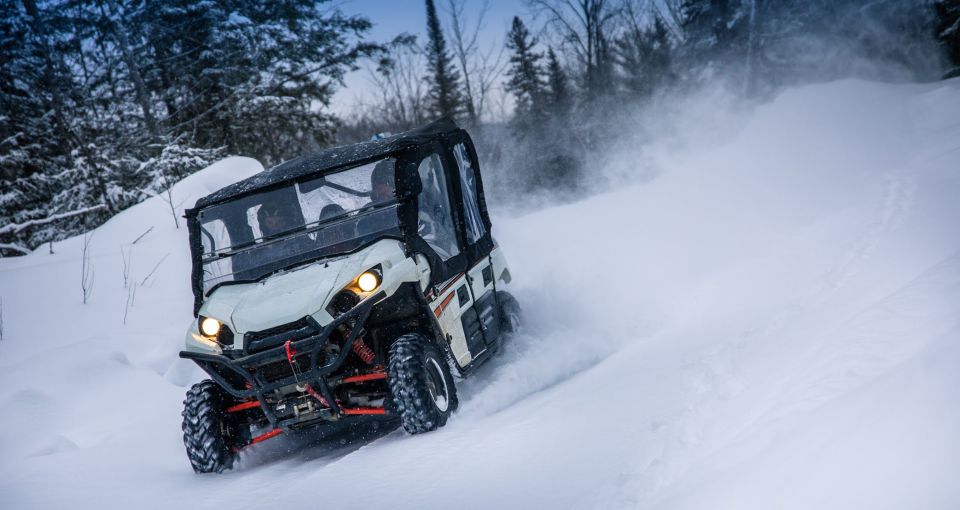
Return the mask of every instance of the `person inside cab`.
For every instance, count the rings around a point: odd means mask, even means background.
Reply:
[[[377,163],[371,174],[371,182],[370,201],[364,207],[389,201],[395,198],[395,161],[392,157]],[[361,218],[357,223],[357,234],[361,236],[372,236],[387,230],[392,230],[395,226],[395,222],[392,217],[379,215],[377,212]]]
[[[304,223],[301,215],[290,207],[285,207],[281,201],[271,200],[261,205],[257,213],[257,217],[262,237],[265,239],[276,237],[294,230],[298,228],[303,227]]]
[[[371,203],[376,203],[386,201],[395,198],[395,160],[392,158],[388,158],[377,163],[371,174],[371,191],[370,193]]]

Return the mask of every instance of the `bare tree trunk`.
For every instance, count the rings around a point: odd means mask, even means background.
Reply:
[[[391,130],[403,130],[410,129],[420,124],[425,119],[426,88],[423,77],[426,72],[422,50],[417,46],[412,38],[397,39],[391,44],[389,65],[368,69],[368,77],[378,94],[370,103],[363,106],[368,110],[365,114],[374,118],[376,126],[384,126]]]
[[[132,253],[133,247],[132,243],[128,250],[124,250],[123,246],[121,245],[122,271],[123,281],[123,285],[125,289],[129,287],[130,274],[132,267]]]
[[[756,36],[757,0],[750,0],[751,5],[748,26],[748,33],[743,82],[742,94],[745,98],[753,92],[754,56],[756,41]]]
[[[113,24],[113,30],[117,37],[125,64],[127,68],[134,86],[137,102],[141,108],[144,117],[145,123],[151,135],[157,135],[158,131],[157,124],[151,107],[148,93],[140,72],[139,68],[136,63],[130,47],[130,42],[126,31],[126,27],[122,25]],[[112,2],[115,6],[116,2]]]
[[[127,289],[127,294],[122,322],[123,325],[126,325],[129,311],[129,309],[133,306],[135,298],[137,288],[137,284],[135,281],[132,286]]]
[[[477,120],[477,115],[471,78],[472,74],[467,62],[469,56],[475,52],[477,35],[484,15],[489,7],[489,2],[484,0],[476,27],[469,39],[465,40],[465,21],[463,17],[464,4],[463,0],[448,0],[448,4],[451,18],[452,37],[454,50],[464,78],[464,84],[467,96],[466,103],[468,117],[471,123],[475,124]]]
[[[464,84],[467,96],[466,106],[469,120],[475,125],[483,115],[487,98],[494,84],[503,72],[502,58],[504,47],[493,47],[483,52],[478,45],[478,36],[489,8],[489,0],[484,0],[480,7],[475,24],[470,27],[470,22],[465,13],[465,0],[447,0],[451,21],[451,38],[454,52],[464,78]]]
[[[82,254],[82,267],[81,284],[83,299],[83,304],[87,303],[92,292],[95,274],[93,266],[90,260],[90,245],[93,235],[92,231],[83,235]]]
[[[164,178],[166,189],[162,197],[164,201],[168,203],[175,223],[176,228],[179,229],[179,220],[177,214],[177,208],[184,203],[182,201],[178,204],[174,204],[174,200],[172,192],[173,184],[170,184],[169,179]]]
[[[536,11],[547,16],[547,27],[552,29],[563,43],[570,46],[583,68],[583,80],[587,87],[588,97],[599,93],[610,85],[609,76],[605,76],[610,65],[609,42],[614,35],[610,32],[615,28],[613,24],[619,19],[622,9],[618,7],[612,7],[608,0],[528,0]]]

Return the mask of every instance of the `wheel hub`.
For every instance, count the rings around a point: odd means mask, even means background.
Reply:
[[[449,406],[449,389],[441,368],[437,360],[432,357],[428,357],[426,369],[427,375],[427,386],[434,404],[440,412],[446,412]]]

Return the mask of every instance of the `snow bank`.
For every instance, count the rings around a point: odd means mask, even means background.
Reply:
[[[0,452],[0,472],[8,477],[0,491],[0,508],[64,507],[79,495],[65,491],[62,502],[32,503],[33,498],[59,497],[57,492],[30,488],[31,481],[15,481],[20,475],[46,486],[46,476],[75,478],[80,487],[90,481],[80,474],[105,477],[110,468],[127,469],[135,456],[163,446],[146,437],[176,439],[176,403],[186,383],[200,374],[177,357],[185,324],[192,312],[187,235],[182,217],[175,222],[170,205],[161,197],[154,197],[115,216],[92,233],[89,243],[93,285],[86,305],[81,288],[83,236],[54,243],[52,255],[46,246],[25,257],[0,260],[0,295],[3,318],[3,340],[0,344]],[[227,158],[177,183],[171,193],[178,217],[201,196],[262,170],[260,163],[248,158]],[[92,494],[78,499],[92,502],[101,495]],[[50,472],[49,460],[60,466]],[[130,264],[124,276],[124,258]]]
[[[0,260],[0,296],[3,300],[4,338],[0,349],[0,508],[132,507],[247,508],[300,504],[312,492],[325,506],[352,508],[383,500],[398,508],[705,508],[957,508],[960,490],[952,478],[960,469],[960,409],[954,404],[960,381],[960,261],[960,167],[960,79],[931,85],[890,85],[848,80],[792,90],[746,114],[700,104],[679,119],[686,136],[640,151],[626,149],[607,165],[615,177],[640,164],[657,171],[655,180],[521,217],[494,217],[494,233],[508,255],[528,324],[493,365],[460,384],[461,409],[443,430],[415,438],[381,430],[371,443],[343,437],[323,444],[318,437],[279,438],[245,453],[239,470],[217,477],[194,476],[178,436],[183,389],[201,374],[176,358],[191,311],[186,232],[175,228],[165,201],[153,199],[122,213],[96,231],[92,241],[96,278],[89,304],[83,305],[79,282],[81,239],[72,239],[20,259]],[[189,205],[196,197],[261,169],[251,160],[231,159],[180,182],[173,196]],[[139,285],[125,325],[122,251],[132,247],[132,277]]]

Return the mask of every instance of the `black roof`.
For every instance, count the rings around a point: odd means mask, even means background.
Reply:
[[[197,209],[261,190],[283,182],[305,176],[326,173],[352,164],[374,159],[431,141],[439,135],[455,131],[460,129],[451,119],[442,119],[403,133],[380,139],[332,148],[290,160],[243,180],[225,187],[198,200],[193,209],[185,212],[189,215],[194,214]]]

